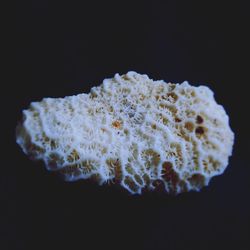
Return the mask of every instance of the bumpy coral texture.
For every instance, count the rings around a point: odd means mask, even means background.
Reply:
[[[17,126],[17,143],[22,147],[23,151],[34,159],[42,159],[48,170],[58,171],[69,181],[91,178],[101,184],[109,182],[119,184],[130,192],[139,194],[144,190],[158,190],[176,194],[191,190],[200,190],[203,186],[207,185],[212,177],[223,173],[228,163],[228,158],[231,154],[233,145],[234,135],[229,126],[229,120],[222,106],[218,105],[214,99],[213,92],[205,86],[194,87],[185,82],[181,84],[175,84],[150,80],[147,75],[141,75],[135,72],[129,72],[121,77],[118,73],[112,79],[105,79],[100,86],[92,88],[90,93],[62,98],[45,98],[40,102],[33,102],[28,110],[23,110],[23,122]]]

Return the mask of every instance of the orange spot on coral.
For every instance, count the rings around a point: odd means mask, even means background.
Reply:
[[[114,127],[118,129],[121,127],[121,122],[117,120],[113,122],[112,125]]]

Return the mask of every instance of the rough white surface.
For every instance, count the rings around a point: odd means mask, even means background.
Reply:
[[[100,86],[91,88],[91,93],[62,98],[45,98],[40,102],[33,102],[28,110],[23,110],[23,122],[17,126],[17,142],[25,153],[36,159],[42,159],[45,163],[47,169],[59,171],[69,181],[92,178],[100,184],[111,182],[118,183],[132,193],[141,193],[143,189],[156,190],[164,190],[169,193],[178,193],[190,190],[198,190],[209,183],[211,177],[223,173],[228,163],[228,159],[232,151],[234,136],[229,126],[229,121],[224,109],[214,101],[213,92],[205,86],[193,87],[186,82],[179,84],[174,84],[150,80],[147,75],[142,75],[135,72],[129,72],[121,77],[118,73],[112,79],[105,79]]]

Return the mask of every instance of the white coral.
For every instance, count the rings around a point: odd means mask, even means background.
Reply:
[[[171,193],[178,193],[190,190],[198,190],[209,183],[211,177],[223,173],[228,163],[228,157],[231,155],[234,135],[229,126],[228,117],[223,108],[215,102],[212,91],[205,86],[193,87],[186,82],[179,84],[174,84],[150,80],[147,75],[141,75],[135,72],[129,72],[123,76],[116,74],[114,78],[104,80],[100,86],[91,88],[91,93],[62,98],[46,98],[39,102],[33,102],[28,110],[23,110],[23,122],[17,127],[17,142],[22,148],[24,152],[36,159],[43,159],[48,170],[56,170],[65,176],[66,180],[73,181],[79,179],[92,178],[101,184],[111,181],[118,183],[132,193],[141,193],[144,188],[151,190],[161,189]]]

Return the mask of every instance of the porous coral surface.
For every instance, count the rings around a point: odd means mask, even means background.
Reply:
[[[48,170],[58,171],[67,181],[74,181],[80,179],[92,179],[100,184],[113,183],[120,185],[130,192],[139,194],[144,190],[158,190],[176,194],[191,190],[198,190],[207,185],[212,177],[223,173],[228,163],[228,159],[232,152],[234,135],[229,126],[229,120],[223,107],[215,102],[213,93],[209,88],[204,86],[194,87],[185,82],[178,84],[167,83],[161,80],[153,81],[146,75],[142,75],[131,71],[124,75],[115,74],[114,78],[105,79],[100,86],[92,88],[89,94],[83,94],[62,98],[45,98],[40,102],[32,102],[29,109],[23,111],[23,119],[17,128],[17,142],[30,158],[43,160]]]

